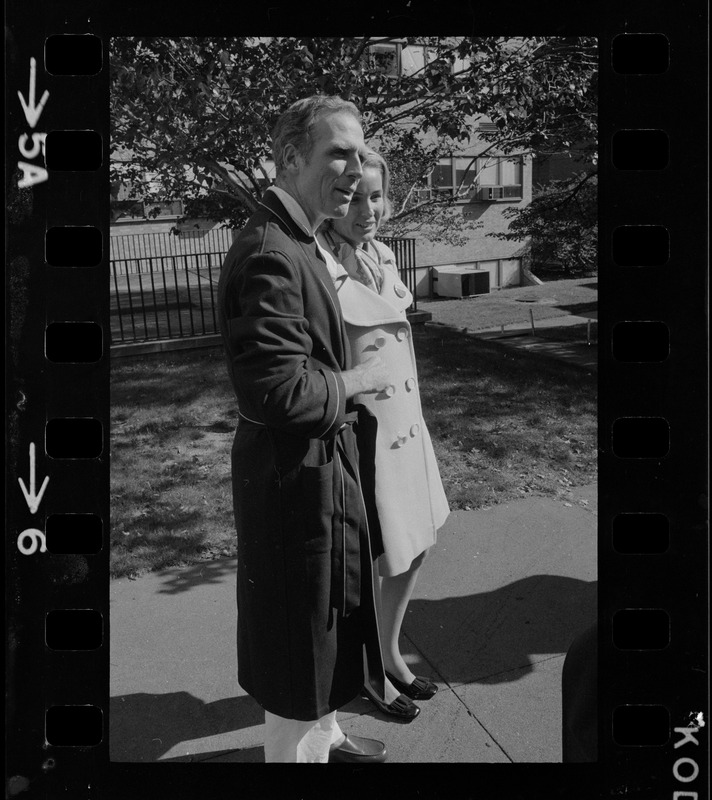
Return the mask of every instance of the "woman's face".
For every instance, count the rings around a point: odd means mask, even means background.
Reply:
[[[384,203],[382,173],[378,167],[367,166],[363,170],[363,175],[352,197],[347,215],[343,218],[331,220],[333,227],[341,236],[355,246],[372,240],[376,235],[379,224],[384,212]]]

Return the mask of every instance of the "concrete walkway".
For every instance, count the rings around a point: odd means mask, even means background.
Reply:
[[[558,341],[536,336],[531,333],[531,325],[527,323],[515,323],[507,326],[473,330],[463,327],[450,326],[435,322],[426,322],[425,326],[432,329],[443,328],[450,329],[488,341],[495,341],[499,344],[515,349],[532,352],[563,361],[593,372],[597,371],[598,359],[596,343],[588,345],[584,342],[568,341]],[[535,321],[535,329],[544,328],[566,327],[576,325],[585,325],[596,317],[595,313],[586,318],[570,315]]]
[[[487,509],[452,512],[422,570],[404,625],[402,651],[414,673],[433,677],[441,689],[433,699],[421,703],[422,714],[411,724],[400,724],[380,714],[368,700],[356,699],[338,714],[344,732],[380,739],[388,745],[391,763],[556,762],[561,760],[561,668],[570,642],[596,619],[596,486],[572,488],[567,497],[522,499]],[[237,685],[235,643],[235,559],[224,559],[185,568],[164,570],[135,580],[121,579],[111,583],[110,753],[113,761],[263,762],[263,711]]]

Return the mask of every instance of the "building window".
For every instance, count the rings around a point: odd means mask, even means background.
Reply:
[[[400,45],[396,43],[388,43],[371,45],[368,49],[368,60],[370,68],[378,71],[387,76],[396,77],[400,76]]]
[[[477,180],[477,163],[472,164],[472,158],[455,157],[452,159],[455,179],[454,187],[456,191],[458,187],[461,187],[461,192],[465,192],[469,193]]]
[[[401,74],[406,76],[415,74],[424,68],[425,64],[432,62],[437,56],[437,52],[434,48],[421,45],[409,45],[402,48],[401,55]]]
[[[438,53],[435,47],[417,44],[405,44],[405,40],[380,43],[371,45],[368,49],[368,60],[369,68],[376,69],[386,75],[395,77],[413,75],[420,72],[428,64],[437,59]],[[456,56],[452,66],[452,73],[459,74],[471,68],[471,61],[469,57],[462,59]]]
[[[472,62],[470,57],[460,58],[456,56],[453,66],[453,72],[456,76],[469,71],[472,66]]]
[[[132,221],[145,219],[144,210],[144,205],[142,201],[128,200],[111,200],[111,222],[131,220]]]
[[[183,202],[179,199],[166,202],[158,202],[144,201],[144,216],[148,219],[157,219],[169,217],[178,217],[183,215]]]
[[[452,156],[440,159],[429,176],[429,188],[434,196],[457,196],[458,200],[465,202],[476,200],[516,200],[522,198],[522,179],[523,169],[522,156],[477,158],[473,164],[473,159],[469,157]]]
[[[430,175],[429,183],[431,188],[436,195],[445,196],[452,196],[454,192],[454,186],[453,173],[451,159],[440,159],[439,163],[434,167]]]

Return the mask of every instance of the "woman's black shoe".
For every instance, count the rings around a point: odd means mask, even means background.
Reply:
[[[397,697],[392,703],[388,704],[373,694],[368,688],[364,687],[363,691],[363,695],[374,703],[379,710],[383,713],[397,718],[403,721],[413,721],[419,714],[421,709],[408,698],[402,694]]]
[[[399,692],[414,700],[424,700],[432,698],[438,692],[438,687],[426,678],[416,676],[414,680],[411,684],[407,684],[397,679],[390,672],[385,672],[388,678]]]

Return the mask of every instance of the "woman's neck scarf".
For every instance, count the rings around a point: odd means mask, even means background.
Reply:
[[[379,294],[383,285],[384,273],[377,250],[374,246],[355,247],[348,242],[332,228],[327,228],[324,232],[324,236],[332,250],[336,259],[344,268],[351,278],[358,281]]]

